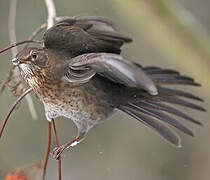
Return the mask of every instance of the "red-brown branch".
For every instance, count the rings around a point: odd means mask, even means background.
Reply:
[[[42,180],[45,180],[47,166],[49,158],[50,151],[51,141],[51,122],[48,122],[48,126],[47,139],[46,153],[45,153],[43,165],[43,171]]]
[[[11,107],[8,113],[3,120],[0,130],[0,139],[2,135],[8,120],[10,116],[16,107],[23,98],[32,91],[32,88],[31,88],[27,90],[20,96],[18,98]]]
[[[52,119],[53,129],[55,140],[56,146],[59,147],[59,142],[56,128],[55,121],[56,120]],[[58,180],[62,180],[62,173],[61,170],[62,172],[61,163],[61,158],[59,158],[58,161]]]

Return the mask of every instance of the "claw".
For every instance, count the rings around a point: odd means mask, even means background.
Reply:
[[[53,159],[58,160],[61,158],[61,155],[65,149],[63,146],[58,146],[60,147],[56,147],[54,148],[52,153],[51,154]]]

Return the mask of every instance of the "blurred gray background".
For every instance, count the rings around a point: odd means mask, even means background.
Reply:
[[[109,120],[93,129],[85,140],[71,151],[67,151],[63,159],[63,169],[64,179],[75,180],[104,180],[108,179],[113,180],[185,180],[209,180],[210,156],[210,124],[209,120],[210,98],[209,90],[210,86],[210,41],[208,41],[210,34],[210,15],[209,11],[210,1],[206,0],[179,0],[175,1],[159,0],[108,0],[104,1],[92,0],[55,0],[57,16],[92,15],[105,16],[115,23],[120,32],[127,34],[135,41],[123,48],[123,56],[133,61],[139,62],[143,65],[157,65],[163,67],[176,69],[186,75],[191,76],[203,84],[203,88],[193,88],[189,91],[197,93],[206,101],[204,106],[208,111],[207,113],[193,112],[188,109],[183,109],[203,122],[204,127],[199,127],[189,124],[196,133],[196,137],[192,138],[181,134],[183,147],[178,149],[164,142],[161,138],[138,122],[119,112]],[[13,172],[14,168],[37,162],[42,159],[45,151],[47,121],[45,119],[43,107],[39,100],[34,96],[34,100],[39,118],[33,121],[24,100],[19,109],[13,113],[0,142],[0,180],[9,172]],[[47,14],[43,0],[19,0],[17,10],[16,32],[18,41],[25,39],[39,26],[46,20]],[[8,22],[9,0],[0,0],[0,49],[8,44]],[[71,121],[63,118],[59,124],[59,136],[61,144],[76,136],[76,129]],[[7,89],[0,97],[0,119],[2,119],[15,99]],[[11,55],[9,51],[0,55],[0,80],[4,79],[11,65]],[[56,161],[50,160],[46,179],[57,179],[56,172]]]

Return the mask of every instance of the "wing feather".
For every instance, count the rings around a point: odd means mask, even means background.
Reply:
[[[110,22],[102,18],[96,17],[69,17],[60,20],[51,28],[46,31],[43,38],[45,47],[51,49],[55,49],[64,51],[68,51],[73,57],[83,54],[83,53],[102,52],[114,53],[119,54],[121,51],[121,46],[125,43],[131,42],[132,40],[130,38],[118,33]]]
[[[90,70],[93,70],[98,74],[109,79],[110,80],[116,83],[122,84],[129,87],[133,87],[146,90],[149,94],[153,95],[157,95],[158,93],[157,89],[154,83],[144,71],[140,68],[134,64],[124,59],[119,55],[108,53],[92,53],[88,54],[84,54],[76,57],[70,60],[70,69],[68,73],[72,70],[81,70],[85,68],[90,68]],[[92,77],[91,75],[90,80]]]

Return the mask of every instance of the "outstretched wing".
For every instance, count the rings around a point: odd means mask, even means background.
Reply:
[[[70,60],[68,73],[63,78],[68,81],[73,82],[78,82],[82,83],[87,82],[96,74],[97,74],[111,81],[104,83],[102,89],[107,93],[112,105],[118,109],[126,113],[151,128],[167,141],[176,146],[180,146],[181,144],[179,136],[175,132],[175,131],[166,125],[169,125],[191,136],[194,135],[191,129],[178,120],[175,116],[180,117],[196,124],[203,125],[193,117],[173,106],[175,105],[182,106],[201,111],[205,111],[205,109],[196,103],[189,100],[202,101],[200,98],[186,91],[175,89],[171,86],[176,84],[179,85],[201,86],[197,83],[192,78],[181,75],[179,72],[169,69],[162,69],[158,67],[142,67],[141,65],[128,62],[119,55],[106,53],[91,53],[78,56]],[[115,82],[112,85],[113,89],[106,88],[106,84],[111,82]],[[133,88],[127,88],[129,87],[135,87]]]
[[[118,54],[121,52],[120,48],[124,43],[133,41],[131,39],[117,32],[111,23],[106,20],[102,18],[96,17],[69,17],[63,19],[59,21],[51,28],[46,31],[43,38],[45,47],[48,48],[68,51],[73,57],[84,53],[99,52],[103,52],[114,53]]]
[[[149,94],[153,95],[157,95],[158,93],[157,89],[153,82],[149,77],[141,68],[130,62],[124,59],[119,55],[108,53],[91,53],[87,54],[84,54],[71,59],[70,62],[69,66],[69,70],[63,79],[68,80],[66,81],[72,82],[83,83],[89,81],[96,73],[116,83],[122,84],[129,87],[134,87],[138,89],[142,89],[146,90]]]

